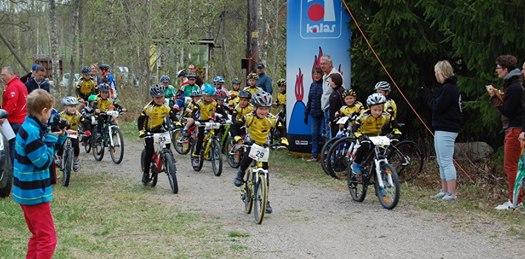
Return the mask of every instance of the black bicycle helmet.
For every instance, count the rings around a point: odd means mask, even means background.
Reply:
[[[251,99],[251,93],[247,91],[243,91],[245,90],[241,91],[240,91],[238,96],[240,97],[238,98],[242,98]]]
[[[104,92],[110,91],[110,87],[111,88],[109,84],[107,83],[102,83],[98,85],[98,90],[101,91],[106,91]]]
[[[91,68],[86,66],[81,69],[81,73],[85,75],[89,75],[91,72]]]

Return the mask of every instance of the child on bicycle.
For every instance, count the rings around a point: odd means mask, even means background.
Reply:
[[[96,94],[96,89],[97,85],[95,80],[91,77],[91,71],[90,67],[83,67],[81,71],[82,75],[82,77],[79,82],[76,88],[77,97],[78,97],[81,102],[86,101],[87,101],[88,97],[93,94]]]
[[[238,143],[246,133],[242,131],[243,122],[243,118],[248,114],[253,113],[254,107],[250,102],[251,98],[251,94],[247,91],[242,90],[239,95],[240,102],[234,109],[232,116],[232,125],[230,129],[231,134],[234,138],[235,142]]]
[[[91,136],[92,130],[92,125],[95,124],[94,119],[94,114],[96,107],[97,95],[93,94],[87,98],[87,105],[81,109],[80,114],[81,112],[81,124],[84,132],[84,136],[87,137]],[[83,144],[87,144],[85,141]]]
[[[376,83],[375,87],[374,87],[377,93],[382,94],[386,99],[384,106],[385,111],[391,114],[394,120],[395,119],[397,118],[397,106],[394,100],[389,96],[391,91],[391,87],[389,83],[385,81],[379,81],[381,82]]]
[[[229,91],[229,95],[230,94],[227,100],[227,102],[228,106],[233,108],[236,107],[240,100],[239,96],[240,88],[240,81],[236,78],[232,80],[232,90]]]
[[[270,114],[269,110],[272,105],[272,95],[264,91],[253,95],[252,101],[255,107],[255,111],[243,117],[242,124],[246,126],[248,136],[251,142],[263,146],[267,144],[272,128],[276,127],[277,120],[274,115]],[[247,155],[245,155],[240,163],[240,168],[234,180],[234,185],[239,188],[243,183],[245,172],[253,161],[254,160]],[[272,213],[272,209],[268,200],[266,208],[266,213]],[[263,166],[264,169],[268,169],[268,163],[264,161]],[[247,154],[250,152],[247,149]]]
[[[257,93],[261,92],[265,91],[264,90],[256,85],[257,79],[258,79],[258,75],[255,73],[249,73],[247,77],[247,80],[248,86],[243,89],[244,91],[248,91],[253,96]]]
[[[338,118],[345,117],[351,117],[355,115],[359,115],[364,108],[361,102],[357,101],[357,93],[353,90],[349,89],[345,89],[347,90],[344,90],[342,95],[345,105],[343,105],[340,109],[335,115],[336,119]],[[348,125],[349,122],[351,122],[349,119],[345,125],[340,125],[340,129]]]
[[[389,130],[395,135],[400,135],[401,133],[395,126],[395,122],[391,114],[384,111],[384,107],[387,100],[382,94],[374,93],[367,98],[367,104],[369,109],[363,112],[357,119],[353,127],[354,136],[358,138],[364,135],[367,136],[377,136]],[[370,143],[363,141],[357,151],[356,150],[355,158],[351,166],[352,173],[360,177],[363,169],[361,163],[372,147]]]
[[[61,103],[65,109],[59,114],[61,120],[67,121],[69,125],[67,129],[70,130],[78,131],[78,127],[82,117],[80,113],[77,109],[79,103],[76,97],[71,96],[67,96],[62,99]],[[72,138],[71,141],[73,149],[74,156],[73,163],[73,169],[76,173],[80,168],[79,153],[80,153],[79,142],[77,138]],[[57,153],[60,159],[63,153],[63,146],[59,146]]]
[[[214,87],[208,83],[204,83],[202,88],[204,96],[203,99],[198,101],[195,108],[192,113],[192,117],[196,117],[199,122],[207,122],[211,120],[215,120],[216,114],[217,113],[221,114],[225,119],[227,116],[225,111],[220,107],[215,99],[216,91],[215,87]],[[199,127],[198,131],[197,140],[194,152],[191,156],[199,157],[202,147],[204,136],[204,127]],[[185,127],[183,132],[187,137],[187,130],[192,126],[194,122],[188,121]]]
[[[277,81],[278,91],[276,101],[276,105],[281,106],[284,108],[282,109],[286,109],[286,80],[284,79],[280,79]]]
[[[162,75],[160,78],[160,82],[161,84],[164,88],[164,93],[165,97],[168,101],[167,104],[171,107],[173,107],[176,103],[176,99],[177,91],[174,86],[170,84],[170,77],[167,75]]]
[[[98,85],[99,94],[95,103],[95,114],[98,122],[97,126],[97,130],[100,134],[101,127],[103,123],[99,120],[103,119],[99,115],[100,113],[104,113],[108,111],[114,111],[112,110],[123,111],[127,110],[121,106],[114,100],[110,96],[111,86],[106,83],[102,83]],[[111,118],[111,123],[115,123],[114,118]]]
[[[165,97],[165,88],[160,85],[154,85],[148,90],[152,99],[143,109],[142,112],[138,118],[137,122],[139,133],[139,137],[141,138],[145,137],[147,132],[152,133],[159,133],[164,132],[163,126],[165,118],[169,116],[173,119],[175,119],[175,112],[167,105]],[[143,168],[144,170],[142,178],[142,183],[147,184],[150,180],[150,167],[151,161],[154,151],[154,147],[153,138],[145,138],[145,158],[144,165],[148,165]]]

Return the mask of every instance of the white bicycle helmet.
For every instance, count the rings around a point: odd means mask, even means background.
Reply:
[[[263,92],[259,92],[254,95],[253,94],[252,100],[253,104],[257,107],[271,107],[272,103],[272,95],[266,92],[262,91]]]
[[[368,106],[369,107],[374,105],[383,104],[386,102],[386,98],[381,94],[377,93],[373,93],[375,94],[372,94],[368,97],[366,102]]]
[[[377,83],[376,84],[374,88],[376,91],[379,90],[387,91],[391,91],[391,87],[389,83],[385,81],[381,81]]]

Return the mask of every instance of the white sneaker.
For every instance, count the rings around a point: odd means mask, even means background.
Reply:
[[[511,201],[506,201],[506,202],[495,207],[496,210],[505,210],[514,209],[514,207]]]
[[[447,194],[443,196],[441,200],[446,201],[456,201],[457,199],[456,195],[451,194]]]
[[[447,193],[441,190],[435,195],[431,197],[434,199],[442,199]]]

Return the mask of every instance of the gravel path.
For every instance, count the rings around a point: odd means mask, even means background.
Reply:
[[[175,195],[169,193],[169,185],[166,175],[160,175],[158,188],[166,190],[166,195],[153,194],[158,198],[196,211],[221,222],[226,230],[246,232],[250,235],[240,240],[248,249],[242,254],[251,257],[265,257],[308,258],[312,257],[331,258],[379,257],[381,256],[409,258],[421,257],[426,258],[480,258],[522,258],[525,253],[525,241],[507,236],[502,232],[499,223],[483,222],[475,223],[449,222],[445,215],[421,211],[402,204],[392,211],[382,209],[372,193],[362,204],[352,202],[347,192],[318,187],[309,184],[291,185],[280,179],[278,175],[271,175],[270,200],[275,213],[266,216],[262,225],[256,225],[253,221],[253,215],[243,214],[239,188],[234,187],[232,183],[234,172],[225,162],[223,175],[219,177],[214,176],[209,162],[205,162],[202,172],[195,172],[191,169],[189,157],[176,154],[179,184],[179,194]],[[118,167],[109,161],[109,155],[96,164],[100,169],[134,178],[139,185],[140,177],[138,172],[142,143],[127,141],[125,160]],[[91,154],[83,159],[85,163],[94,163]]]

